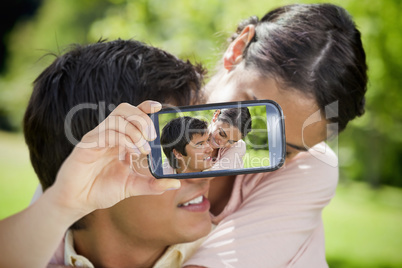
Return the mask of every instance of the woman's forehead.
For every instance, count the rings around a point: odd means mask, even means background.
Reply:
[[[234,140],[236,141],[242,138],[240,130],[237,127],[230,124],[224,121],[217,121],[216,126],[217,129],[222,128],[225,132],[228,137],[229,140]]]
[[[236,128],[237,130],[237,127],[233,126],[227,122],[226,121],[218,120],[215,124],[216,127],[226,129]]]

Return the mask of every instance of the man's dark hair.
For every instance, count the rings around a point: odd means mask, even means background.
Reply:
[[[56,58],[52,64],[44,70],[34,82],[34,89],[27,108],[23,122],[25,139],[30,152],[30,160],[44,190],[54,183],[58,170],[75,146],[65,135],[68,130],[78,142],[85,134],[95,128],[103,119],[109,115],[112,109],[121,103],[125,102],[136,106],[147,99],[181,106],[197,102],[201,97],[202,77],[205,71],[199,66],[193,66],[189,61],[185,62],[162,50],[134,40],[119,40],[109,42],[102,41],[89,45],[74,45],[70,51]],[[90,104],[98,108],[90,108],[82,109],[74,114],[69,127],[65,130],[65,122],[67,114],[76,106],[83,103]]]
[[[222,109],[217,119],[218,121],[222,121],[227,123],[230,125],[235,127],[239,129],[242,135],[242,138],[246,137],[248,133],[252,130],[252,122],[251,115],[248,108],[247,107],[243,107],[241,108],[236,108]]]
[[[177,170],[178,166],[177,159],[174,154],[172,149],[174,149],[183,155],[187,157],[187,153],[185,149],[186,145],[192,140],[193,135],[198,134],[203,135],[208,132],[208,125],[205,121],[192,117],[185,116],[183,117],[175,118],[167,123],[162,130],[161,139],[161,144],[163,151],[167,158],[171,167]]]

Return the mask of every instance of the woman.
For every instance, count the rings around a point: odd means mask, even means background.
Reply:
[[[324,236],[321,215],[322,209],[328,204],[335,192],[338,176],[337,159],[333,152],[322,142],[345,128],[348,122],[364,113],[364,97],[367,81],[365,55],[358,30],[347,12],[342,8],[329,4],[293,5],[278,8],[268,13],[260,20],[254,16],[240,23],[223,57],[220,69],[206,86],[209,102],[237,101],[259,99],[271,99],[279,103],[285,114],[287,150],[286,166],[276,172],[263,174],[240,175],[236,177],[221,177],[212,181],[209,196],[213,221],[217,226],[194,256],[187,264],[209,267],[326,267]]]
[[[243,162],[243,158],[246,152],[246,144],[243,140],[250,131],[252,127],[251,117],[248,107],[242,108],[234,108],[219,110],[215,110],[210,127],[209,125],[210,131],[209,143],[213,150],[212,155],[214,163],[210,170],[236,169],[244,167]]]

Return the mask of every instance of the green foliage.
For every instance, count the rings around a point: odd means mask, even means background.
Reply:
[[[252,149],[263,150],[268,151],[268,134],[266,110],[266,106],[254,106],[249,108],[250,113],[252,120],[252,131],[246,136],[245,140],[247,145],[247,149]]]
[[[162,131],[163,126],[164,126],[170,121],[175,118],[187,116],[197,118],[206,122],[209,124],[211,122],[214,111],[215,110],[200,110],[202,111],[198,111],[182,112],[178,111],[173,113],[168,113],[159,115],[159,121],[160,131]]]
[[[267,167],[270,165],[269,156],[269,152],[270,151],[261,149],[257,150],[247,148],[246,153],[243,158],[244,168],[252,168]]]
[[[361,31],[366,51],[369,68],[369,85],[367,93],[367,112],[363,117],[351,123],[345,133],[340,135],[340,151],[339,158],[343,165],[342,171],[344,176],[351,179],[366,181],[375,186],[386,184],[402,186],[402,135],[402,96],[400,92],[402,78],[400,74],[402,53],[402,37],[401,33],[402,19],[399,13],[402,7],[402,2],[397,0],[388,1],[357,1],[349,2],[345,7],[352,12]],[[341,152],[346,152],[345,156]]]
[[[273,7],[300,1],[269,1],[251,0],[246,2],[239,0],[206,1],[154,0],[45,0],[33,19],[20,21],[6,39],[8,46],[7,70],[0,77],[0,105],[11,123],[18,128],[31,91],[30,85],[37,75],[52,61],[53,57],[48,57],[38,60],[46,51],[58,54],[71,43],[83,43],[94,42],[103,37],[108,39],[123,38],[134,38],[162,48],[182,58],[204,63],[208,69],[212,70],[224,49],[226,40],[231,34],[240,20],[251,15],[261,16]],[[339,138],[339,157],[343,179],[367,181],[374,185],[386,184],[402,186],[402,114],[401,78],[402,36],[400,30],[402,26],[402,17],[399,13],[402,7],[402,2],[398,0],[374,1],[370,0],[326,1],[318,1],[306,0],[305,3],[318,2],[331,2],[345,7],[354,18],[362,34],[368,62],[370,83],[367,94],[367,112],[363,117],[355,120]],[[250,138],[256,138],[252,132]]]

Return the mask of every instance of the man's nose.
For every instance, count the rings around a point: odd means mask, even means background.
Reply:
[[[212,148],[209,142],[205,143],[205,152],[210,153],[208,152],[212,152]]]

